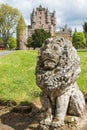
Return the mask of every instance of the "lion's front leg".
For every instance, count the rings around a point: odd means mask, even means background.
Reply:
[[[40,97],[42,105],[42,106],[44,113],[44,119],[40,122],[41,124],[50,125],[52,121],[52,110],[50,100],[49,98],[51,98],[47,96],[49,95],[46,95],[46,94],[42,92]]]
[[[59,125],[59,127],[63,125],[64,125],[64,119],[66,115],[68,107],[69,101],[69,95],[66,93],[64,93],[64,94],[58,97],[57,96],[56,103],[56,107],[55,116],[52,124],[54,127],[58,127]]]

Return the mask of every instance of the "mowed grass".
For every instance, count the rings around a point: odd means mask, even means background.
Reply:
[[[87,90],[87,50],[83,51],[78,51],[78,55],[80,56],[80,62],[81,72],[79,77],[77,81],[81,91],[86,92]]]
[[[33,99],[39,95],[39,89],[36,85],[35,76],[35,69],[36,63],[37,51],[30,50],[32,51],[16,51],[3,57],[0,57],[0,99],[8,101],[16,101],[18,103],[25,101],[31,102]]]
[[[0,99],[6,101],[10,101],[8,102],[15,101],[16,103],[25,102],[32,102],[35,98],[39,96],[40,90],[36,85],[35,76],[35,69],[37,57],[37,51],[35,50],[30,50],[28,51],[16,51],[3,57],[0,57]],[[77,82],[78,82],[79,88],[80,86],[81,91],[87,91],[87,51],[81,52],[80,50],[78,53],[80,57],[81,61],[81,70],[82,70],[79,78]]]

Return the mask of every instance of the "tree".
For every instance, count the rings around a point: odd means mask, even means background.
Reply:
[[[83,30],[86,38],[86,44],[87,42],[87,22],[85,22],[83,26]]]
[[[84,33],[87,34],[87,22],[85,22],[83,26]]]
[[[4,43],[5,47],[7,47],[7,42],[9,38],[10,37],[15,33],[16,29],[16,27],[20,14],[18,10],[18,9],[12,7],[6,4],[0,4],[0,39],[1,37]]]
[[[52,37],[51,36],[50,32],[48,32],[42,29],[36,29],[34,33],[33,32],[32,37],[33,43],[32,41],[32,46],[35,50],[36,47],[41,47],[45,39],[50,38],[48,37]]]
[[[79,48],[85,48],[86,46],[86,41],[85,36],[83,32],[75,32],[73,35],[72,40],[72,44],[73,42],[74,47],[78,49]]]
[[[20,50],[25,48],[26,47],[27,37],[27,33],[26,35],[27,31],[26,29],[27,29],[23,16],[21,14],[21,16],[18,22],[16,32],[17,30],[17,49],[19,49]]]
[[[33,37],[28,37],[27,41],[26,46],[29,50],[30,47],[32,47],[32,41],[33,43],[32,38]]]
[[[17,46],[16,42],[16,38],[12,37],[10,37],[7,42],[7,44],[10,50],[11,49],[16,48],[16,44]]]
[[[0,44],[3,44],[3,41],[0,37]]]

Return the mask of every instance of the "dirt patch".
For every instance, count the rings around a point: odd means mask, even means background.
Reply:
[[[40,127],[39,129],[38,124],[41,118],[41,111],[40,109],[41,105],[39,99],[38,99],[33,103],[23,103],[17,106],[7,106],[4,104],[5,105],[0,105],[0,130],[40,130]],[[79,130],[74,126],[68,126],[71,128],[69,128],[66,126],[63,127],[58,129],[59,130]],[[81,130],[87,130],[87,121],[86,119],[83,123],[82,121],[82,126],[85,126],[80,129]],[[86,117],[87,113],[87,103],[86,105],[85,120],[87,116]],[[52,130],[54,130],[53,128]]]

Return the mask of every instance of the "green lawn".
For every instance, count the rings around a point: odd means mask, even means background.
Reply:
[[[87,91],[87,51],[78,51],[78,53],[80,57],[80,63],[81,69],[81,73],[79,77],[77,83],[78,81],[79,88],[80,86],[81,91],[85,91],[83,92]]]
[[[22,101],[26,101],[31,102],[39,95],[40,91],[38,87],[36,86],[35,77],[35,69],[36,63],[37,51],[32,50],[30,51],[16,51],[3,57],[0,57],[0,99],[7,101],[17,101],[15,102],[20,103]],[[81,59],[81,67],[82,71],[78,80],[78,82],[79,86],[82,91],[87,91],[87,67],[87,52],[85,51],[83,52],[79,51],[78,53]]]
[[[19,103],[19,102],[23,101],[27,101],[31,102],[34,98],[34,97],[39,95],[39,89],[36,85],[35,80],[35,73],[36,59],[37,51],[33,51],[33,50],[31,51],[16,51],[12,53],[0,58],[0,99],[4,99],[10,101],[15,101]]]

